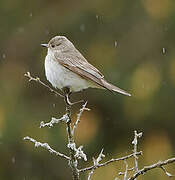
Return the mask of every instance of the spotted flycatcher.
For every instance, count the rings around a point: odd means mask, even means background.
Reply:
[[[70,94],[72,92],[77,92],[90,87],[91,88],[98,88],[107,89],[111,91],[117,92],[128,96],[132,96],[130,94],[123,90],[109,83],[105,80],[103,75],[99,70],[89,63],[88,62],[83,56],[67,38],[63,36],[56,36],[50,40],[48,44],[40,44],[43,46],[48,48],[48,52],[46,57],[45,60],[45,72],[47,80],[56,88],[63,90],[66,94]]]

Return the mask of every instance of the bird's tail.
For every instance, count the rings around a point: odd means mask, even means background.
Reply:
[[[107,81],[103,79],[101,80],[105,88],[111,91],[117,92],[123,94],[124,95],[131,96],[131,94],[130,94],[124,90],[121,89],[107,82]]]

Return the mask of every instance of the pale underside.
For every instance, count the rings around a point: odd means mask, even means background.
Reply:
[[[93,88],[103,88],[98,85],[94,83],[91,81],[85,79],[78,75],[61,65],[60,65],[58,61],[53,60],[53,59],[54,58],[49,55],[47,55],[45,61],[45,72],[47,80],[56,88],[61,89],[65,87],[69,87],[72,93],[73,92],[77,92],[90,87]]]

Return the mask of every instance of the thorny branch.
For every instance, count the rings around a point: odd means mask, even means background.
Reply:
[[[68,117],[68,121],[66,122],[67,128],[68,139],[68,143],[67,147],[69,148],[70,157],[70,161],[69,164],[72,170],[73,178],[75,180],[79,180],[79,172],[77,167],[78,163],[77,159],[75,155],[76,153],[75,149],[74,134],[73,135],[72,131],[71,122],[72,124],[71,115],[71,107],[65,100],[66,108],[66,113]]]
[[[131,154],[126,156],[124,156],[120,158],[115,158],[114,160],[114,158],[109,160],[105,162],[100,164],[100,162],[98,165],[94,166],[95,165],[85,168],[78,170],[81,172],[83,172],[91,170],[95,168],[95,169],[98,168],[105,166],[111,163],[119,161],[124,161],[122,160],[128,159],[134,156],[134,153]],[[139,153],[138,151],[136,155],[141,155],[142,154],[141,150]]]
[[[106,156],[103,154],[103,148],[100,153],[97,158],[98,159],[93,158],[93,161],[94,167],[90,172],[88,176],[88,180],[91,180],[91,177],[95,170],[99,164],[99,163],[102,159],[102,158]]]
[[[143,169],[139,170],[138,171],[138,172],[133,175],[133,176],[128,179],[129,180],[134,180],[139,176],[145,173],[150,170],[157,168],[159,168],[163,169],[163,170],[168,177],[172,177],[174,175],[172,175],[166,171],[164,167],[162,166],[164,166],[171,163],[175,162],[175,158],[171,158],[164,161],[158,161],[157,163],[147,166],[146,165]]]
[[[125,162],[125,166],[126,166],[125,172],[120,172],[119,175],[124,175],[123,180],[136,180],[137,177],[141,175],[146,173],[146,172],[155,168],[161,168],[168,177],[173,177],[173,175],[172,175],[168,172],[166,170],[164,166],[165,165],[175,162],[175,158],[173,158],[163,161],[159,161],[156,163],[149,166],[145,166],[143,169],[139,170],[138,165],[137,147],[138,143],[138,138],[141,138],[143,134],[142,132],[138,133],[136,132],[138,131],[134,131],[134,141],[133,139],[132,143],[134,146],[133,153],[134,151],[133,155],[135,164],[134,167],[129,169],[126,160],[123,162]],[[129,171],[135,171],[135,172],[131,177],[127,179],[127,175]]]
[[[40,124],[40,128],[45,127],[53,127],[54,124],[61,122],[65,122],[67,127],[68,142],[67,146],[69,149],[69,156],[66,155],[62,153],[58,152],[53,149],[46,143],[41,143],[30,137],[24,137],[24,140],[27,140],[34,143],[36,148],[40,146],[52,153],[69,161],[69,164],[72,170],[74,180],[78,180],[80,179],[79,174],[85,172],[90,171],[88,175],[88,180],[91,180],[91,178],[94,172],[97,168],[103,167],[113,162],[122,161],[124,161],[125,165],[125,172],[120,172],[119,175],[123,175],[124,180],[136,180],[137,177],[145,173],[150,170],[157,168],[161,168],[168,177],[174,177],[168,172],[167,172],[164,166],[171,163],[175,162],[175,158],[168,159],[164,161],[159,161],[156,163],[149,166],[144,166],[142,170],[141,168],[139,171],[138,164],[138,155],[142,155],[142,152],[137,152],[137,148],[138,140],[142,135],[142,133],[137,133],[137,131],[134,131],[134,141],[133,139],[132,143],[134,146],[133,153],[126,156],[124,156],[120,158],[111,159],[103,163],[99,163],[105,155],[103,153],[103,148],[101,151],[97,158],[98,159],[93,158],[93,165],[89,167],[78,169],[78,160],[80,159],[84,159],[82,160],[87,161],[87,159],[86,154],[82,151],[83,146],[81,146],[77,148],[74,139],[74,133],[77,126],[80,121],[82,114],[85,110],[91,110],[87,108],[86,109],[87,102],[84,104],[77,115],[77,119],[75,123],[72,125],[71,113],[71,108],[74,103],[68,103],[66,100],[65,96],[64,96],[53,89],[49,86],[44,83],[37,77],[35,78],[31,76],[29,72],[27,72],[24,76],[28,77],[30,81],[34,81],[38,82],[42,85],[49,89],[54,94],[62,97],[65,98],[66,112],[67,113],[60,118],[52,118],[50,122],[46,123],[42,121]],[[129,167],[127,161],[127,159],[133,157],[135,163],[134,167],[130,168],[127,167]],[[129,178],[127,178],[128,172],[130,171],[134,171],[134,174]]]
[[[47,143],[43,143],[39,142],[34,139],[30,137],[26,136],[25,138],[24,136],[24,140],[27,140],[34,143],[35,147],[39,147],[40,146],[49,151],[49,152],[54,154],[60,157],[64,158],[68,160],[70,160],[70,158],[62,153],[56,151],[50,147]]]
[[[124,180],[127,180],[128,171],[129,169],[128,168],[128,164],[126,160],[124,160],[125,166],[126,168],[124,174]]]
[[[138,171],[138,158],[136,154],[137,152],[138,138],[141,138],[142,136],[142,132],[138,133],[137,132],[135,129],[134,134],[134,141],[133,139],[132,143],[134,146],[133,153],[134,151],[134,155],[135,169],[136,174]]]
[[[90,109],[88,108],[86,108],[87,102],[86,100],[85,105],[84,103],[78,114],[77,115],[77,119],[73,126],[72,133],[74,134],[75,129],[76,129],[79,122],[80,122],[80,117],[81,119],[82,114],[86,109],[86,111],[90,111]]]
[[[69,120],[67,114],[64,115],[60,118],[56,118],[52,117],[50,122],[46,123],[43,122],[43,120],[40,124],[40,128],[47,127],[51,128],[51,126],[52,128],[54,124],[58,124],[60,122],[67,122]]]
[[[53,93],[56,95],[57,95],[64,98],[64,96],[56,91],[56,90],[53,89],[48,85],[41,81],[39,77],[34,78],[34,77],[31,76],[30,72],[28,72],[24,74],[24,76],[29,78],[29,83],[31,81],[35,81],[39,83],[48,89]]]

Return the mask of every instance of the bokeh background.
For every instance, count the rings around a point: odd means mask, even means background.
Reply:
[[[23,137],[28,135],[42,142],[47,142],[58,151],[67,153],[66,144],[66,132],[63,123],[50,129],[39,129],[40,121],[49,121],[51,117],[61,117],[64,112],[65,107],[62,99],[53,95],[38,83],[28,81],[24,76],[25,72],[30,71],[33,76],[38,76],[47,83],[44,73],[44,58],[47,51],[39,45],[47,42],[56,35],[64,35],[68,37],[88,60],[103,72],[106,79],[131,93],[133,97],[127,97],[118,94],[114,95],[107,91],[91,89],[75,94],[70,98],[74,101],[81,99],[88,99],[88,106],[92,111],[85,112],[76,132],[76,140],[78,145],[84,145],[84,151],[89,155],[87,164],[82,163],[83,167],[92,163],[92,157],[97,156],[103,147],[106,155],[106,160],[112,157],[119,157],[132,152],[132,141],[135,129],[144,133],[143,137],[139,142],[139,150],[142,150],[144,155],[139,160],[140,168],[144,165],[148,165],[159,160],[166,159],[175,155],[175,55],[175,0],[92,0],[77,0],[73,1],[63,0],[32,0],[28,1],[20,0],[0,0],[0,7],[0,179],[7,180],[44,180],[53,179],[66,180],[71,179],[71,173],[65,161],[49,153],[41,148],[35,149],[32,143],[23,141]],[[124,163],[115,163],[97,170],[93,177],[94,180],[113,179],[118,176],[118,172],[124,170]],[[146,180],[164,180],[168,179],[161,170],[154,170],[139,178]],[[73,110],[74,118],[81,105],[76,105]],[[168,169],[175,174],[175,165],[170,165]],[[128,160],[130,164],[132,167],[132,160]],[[87,179],[85,174],[81,179]]]

